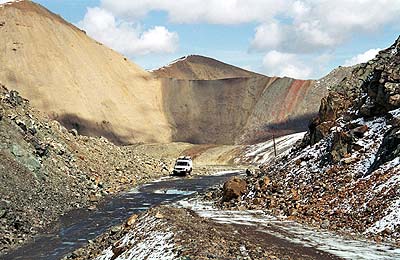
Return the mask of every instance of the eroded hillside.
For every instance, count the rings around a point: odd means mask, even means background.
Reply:
[[[29,1],[20,1],[6,4],[0,6],[0,36],[2,40],[0,46],[0,82],[9,88],[19,91],[22,96],[29,99],[34,106],[62,123],[69,128],[75,128],[82,134],[95,136],[102,135],[118,143],[129,143],[141,141],[152,142],[166,142],[170,140],[170,129],[163,112],[161,90],[161,84],[149,74],[119,54],[88,37],[85,33],[39,5]]]
[[[274,134],[278,136],[304,131],[307,127],[309,121],[317,112],[320,99],[327,94],[327,84],[322,84],[309,80],[299,80],[288,78],[269,77],[248,71],[205,57],[193,55],[178,60],[152,73],[161,78],[163,87],[164,107],[168,120],[172,126],[172,140],[199,143],[235,144],[254,143],[267,140]]]

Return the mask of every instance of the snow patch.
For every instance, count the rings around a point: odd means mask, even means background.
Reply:
[[[183,61],[184,61],[190,56],[184,56],[180,58],[179,58],[175,60],[174,60],[168,64],[164,66],[157,70],[162,70],[168,68],[177,63]]]
[[[242,160],[255,164],[263,164],[268,162],[274,158],[273,140],[268,140],[268,141],[248,146],[245,150],[244,154],[244,158],[239,158],[234,161],[237,163]],[[280,137],[275,140],[276,145],[277,153],[281,156],[289,152],[289,151],[297,141],[301,140],[304,136],[306,132],[300,132],[302,133],[297,133]]]
[[[192,198],[183,200],[176,203],[175,205],[193,210],[202,217],[209,218],[220,223],[245,225],[257,227],[257,231],[267,233],[274,236],[291,242],[318,249],[332,254],[345,259],[364,259],[368,260],[383,259],[400,259],[400,249],[395,249],[390,246],[383,244],[378,244],[365,240],[354,240],[345,238],[328,231],[314,230],[308,227],[303,226],[295,222],[277,218],[260,210],[250,210],[242,211],[220,210],[215,208],[211,202],[203,202]]]
[[[387,214],[382,218],[371,226],[371,227],[367,229],[366,233],[379,233],[387,229],[393,231],[400,226],[400,199],[398,199],[386,210]]]
[[[196,191],[186,191],[174,189],[169,189],[165,190],[158,190],[154,191],[154,193],[159,194],[164,194],[181,195],[190,195],[196,193]]]
[[[400,117],[400,108],[393,110],[389,112],[391,114],[395,117]]]
[[[171,260],[176,259],[176,255],[173,251],[175,246],[173,242],[173,232],[169,231],[168,228],[164,231],[155,227],[164,224],[159,220],[152,216],[150,216],[145,217],[136,225],[137,229],[133,229],[119,241],[119,247],[125,247],[130,248],[114,259],[117,260],[128,260],[139,259],[156,260],[160,259]],[[109,260],[113,259],[114,254],[111,246],[103,251],[100,256],[95,259],[97,260]]]

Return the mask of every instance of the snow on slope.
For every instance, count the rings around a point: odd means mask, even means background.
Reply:
[[[242,157],[236,159],[234,163],[244,163],[259,164],[263,164],[268,162],[275,158],[274,153],[273,140],[268,140],[268,141],[252,145],[248,145],[245,149]],[[289,152],[289,151],[297,141],[301,140],[304,136],[306,132],[301,132],[280,137],[275,140],[277,152],[277,156],[281,156]]]

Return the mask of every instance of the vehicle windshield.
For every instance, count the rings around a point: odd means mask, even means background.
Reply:
[[[187,166],[188,164],[188,162],[184,161],[180,161],[176,162],[176,165],[179,166]]]

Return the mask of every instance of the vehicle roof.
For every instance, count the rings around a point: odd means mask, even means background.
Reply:
[[[180,159],[176,160],[176,162],[187,162],[192,160],[190,159]]]

